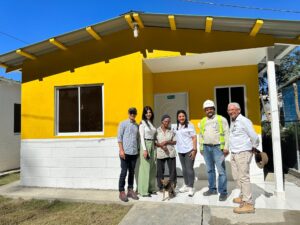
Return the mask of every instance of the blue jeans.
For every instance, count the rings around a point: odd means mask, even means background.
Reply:
[[[223,153],[220,149],[220,145],[213,146],[205,145],[204,146],[204,158],[206,165],[208,177],[209,186],[209,190],[212,191],[216,191],[216,177],[215,166],[217,167],[218,173],[219,174],[218,179],[218,192],[223,195],[227,195],[227,177],[225,167],[225,158]]]

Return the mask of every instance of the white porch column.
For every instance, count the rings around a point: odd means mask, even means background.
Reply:
[[[278,196],[284,196],[283,175],[282,166],[281,143],[280,132],[279,119],[278,104],[278,100],[275,69],[274,54],[274,47],[269,47],[267,50],[267,67],[268,85],[270,102],[271,112],[271,127],[272,135],[273,157],[274,166],[275,184],[275,194]]]

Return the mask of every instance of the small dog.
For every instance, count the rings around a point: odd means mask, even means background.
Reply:
[[[175,184],[168,179],[163,179],[161,180],[163,187],[163,197],[162,201],[166,200],[166,199],[170,200],[170,199],[175,197],[176,193],[175,192]],[[165,198],[165,193],[168,192],[168,196],[169,197]]]

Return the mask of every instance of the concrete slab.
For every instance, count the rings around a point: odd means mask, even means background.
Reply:
[[[82,189],[47,188],[31,187],[22,187],[18,181],[13,183],[0,187],[0,195],[15,198],[21,198],[28,199],[32,198],[41,199],[58,199],[72,201],[103,202],[109,202],[122,203],[118,197],[118,191],[112,190]],[[300,187],[299,187],[293,183],[285,182],[285,196],[279,197],[274,194],[275,190],[274,182],[265,182],[261,184],[252,184],[253,191],[253,195],[255,202],[255,208],[260,209],[272,209],[295,210],[300,210]],[[237,207],[231,200],[239,195],[239,191],[235,187],[234,182],[228,182],[228,188],[229,196],[227,200],[223,202],[218,201],[218,196],[216,195],[207,197],[202,195],[207,189],[207,181],[199,180],[195,182],[195,194],[193,197],[189,197],[187,193],[177,193],[176,197],[168,201],[162,203],[172,203],[202,205],[225,207]],[[149,198],[145,197],[141,197],[139,201],[130,200],[129,204],[137,202],[151,202],[155,203],[162,202],[162,193],[158,193],[157,195],[153,195]],[[178,187],[180,187],[182,183],[182,179],[178,179]]]
[[[245,224],[253,225],[264,224],[264,225],[268,224],[273,225],[299,225],[300,217],[300,212],[292,210],[285,210],[263,209],[256,209],[255,214],[237,214],[233,213],[233,209],[230,207],[223,207],[207,206],[203,206],[203,225],[215,225],[236,224],[247,225]]]
[[[202,207],[204,206],[185,204],[171,204],[150,202],[144,203],[140,202],[135,204],[123,219],[119,225],[151,225],[155,224],[172,225],[184,225],[182,224],[197,225],[202,224]]]

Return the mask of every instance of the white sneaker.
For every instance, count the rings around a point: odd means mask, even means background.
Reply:
[[[188,187],[188,195],[189,197],[193,197],[194,193],[194,188],[190,187]]]
[[[180,193],[188,192],[189,190],[187,186],[187,185],[184,184],[179,190]]]

